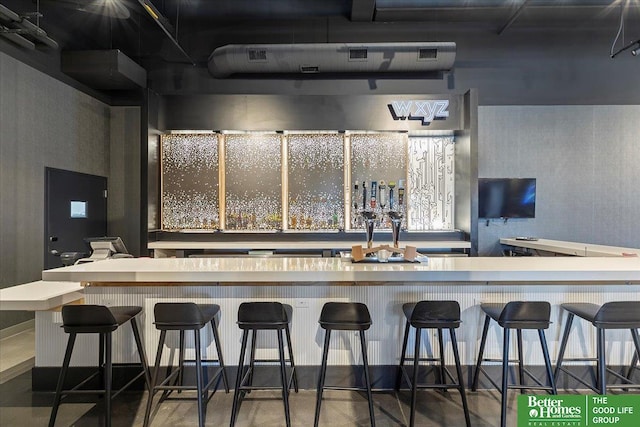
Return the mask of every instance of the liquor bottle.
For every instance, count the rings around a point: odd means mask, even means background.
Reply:
[[[359,186],[357,182],[358,181],[356,181],[353,192],[352,199],[353,208],[351,218],[352,216],[352,223],[351,221],[352,228],[357,228],[358,226],[358,222],[359,214],[358,210],[359,194]]]
[[[394,207],[393,208],[394,200],[394,189],[396,185],[395,181],[391,181],[388,183],[389,191],[389,210],[392,211],[393,211]]]
[[[403,212],[405,207],[404,204],[405,189],[404,186],[405,180],[402,179],[398,181],[398,211]]]

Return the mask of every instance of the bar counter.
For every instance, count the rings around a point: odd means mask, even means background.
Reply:
[[[377,365],[377,375],[388,378],[399,360],[404,322],[402,304],[426,299],[459,301],[461,307],[462,324],[458,333],[459,347],[463,365],[473,365],[477,354],[482,326],[482,315],[478,305],[483,302],[505,302],[513,300],[545,300],[552,305],[551,326],[547,333],[551,359],[555,361],[565,316],[558,307],[563,302],[589,302],[601,304],[608,301],[640,300],[640,258],[524,257],[482,258],[433,258],[425,263],[353,263],[337,258],[231,258],[115,259],[44,271],[43,280],[81,282],[85,284],[84,302],[92,304],[143,306],[144,311],[141,321],[148,358],[153,361],[159,333],[153,325],[153,306],[160,301],[186,301],[215,303],[221,306],[220,330],[224,357],[229,365],[236,365],[239,355],[240,331],[236,324],[238,306],[244,301],[276,300],[291,305],[293,312],[291,327],[296,365],[316,368],[320,363],[323,334],[317,323],[323,303],[330,301],[354,301],[367,303],[374,323],[367,333],[370,365]],[[60,312],[42,311],[36,314],[36,367],[61,366],[66,338],[60,327]],[[632,340],[627,330],[607,332],[608,357],[612,365],[629,364],[632,356]],[[360,357],[355,335],[344,332],[336,343],[329,360],[331,365],[353,365]],[[581,339],[574,339],[567,349],[566,358],[595,354],[595,337],[591,325],[577,322],[574,331]],[[132,338],[126,329],[114,338],[115,362],[136,362]],[[97,357],[97,340],[87,339],[71,364],[86,366],[94,364]],[[500,357],[500,329],[492,323],[485,357]],[[261,357],[271,357],[277,347],[275,337],[257,341]],[[527,354],[527,365],[542,365],[543,361],[537,350]],[[526,345],[538,349],[537,336],[525,334]],[[207,338],[207,356],[215,356],[214,344]],[[432,344],[438,335],[429,335]]]

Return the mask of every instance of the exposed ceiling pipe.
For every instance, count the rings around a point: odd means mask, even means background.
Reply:
[[[36,41],[54,49],[58,49],[58,43],[48,37],[46,32],[36,25],[0,4],[0,20],[5,24],[0,26],[0,35],[23,47],[33,50],[36,45],[24,36],[31,37]]]
[[[227,45],[216,48],[210,56],[208,62],[209,71],[214,77],[223,78],[236,73],[353,73],[419,73],[442,72],[450,70],[453,66],[456,54],[456,44],[452,42],[399,42],[397,43],[316,43],[282,44]]]
[[[157,24],[172,42],[178,49],[189,61],[192,65],[196,65],[195,61],[188,55],[180,45],[176,39],[173,34],[174,32],[173,26],[172,26],[167,18],[163,16],[150,0],[138,0],[138,2],[143,8],[147,13]]]

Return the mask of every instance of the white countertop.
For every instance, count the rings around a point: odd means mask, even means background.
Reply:
[[[398,263],[378,264],[345,262],[339,258],[235,258],[165,258],[113,259],[43,271],[43,280],[86,282],[125,282],[129,284],[156,282],[193,283],[206,283],[227,282],[233,283],[342,282],[571,282],[597,283],[610,282],[640,284],[640,258],[622,257],[617,258],[539,257],[487,257],[429,258],[428,264],[412,263]]]
[[[37,311],[48,310],[83,298],[84,289],[79,282],[53,282],[38,281],[29,283],[0,289],[0,310],[14,310]]]
[[[349,249],[353,246],[367,244],[361,240],[353,241],[305,241],[241,241],[237,242],[193,241],[164,241],[148,242],[148,249],[178,250],[195,249],[206,249],[239,250],[248,249],[265,250],[288,249],[292,250],[315,249]],[[401,246],[409,245],[418,248],[432,248],[437,249],[441,248],[464,249],[469,249],[471,246],[469,241],[439,241],[429,240],[427,241],[401,241]],[[378,242],[374,237],[374,244],[383,242],[381,238]],[[390,241],[384,240],[388,244]]]
[[[514,238],[501,238],[499,243],[512,246],[557,253],[568,255],[588,257],[640,256],[640,249],[634,248],[619,247],[575,242],[562,241],[545,239],[531,240],[522,240]]]

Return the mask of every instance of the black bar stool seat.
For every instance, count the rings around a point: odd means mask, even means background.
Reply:
[[[240,405],[245,393],[254,390],[267,390],[277,388],[271,387],[253,386],[253,374],[256,362],[279,362],[280,370],[282,394],[285,416],[285,424],[290,427],[289,394],[292,383],[296,393],[298,390],[298,385],[289,326],[291,319],[292,308],[279,302],[244,302],[239,306],[237,324],[243,332],[242,336],[241,351],[236,378],[230,426],[235,426]],[[277,332],[279,359],[255,359],[257,330],[273,330]],[[287,379],[285,352],[284,354],[283,330],[286,337],[291,374]],[[249,366],[245,373],[245,359],[249,333],[251,333],[251,346]]]
[[[66,305],[62,307],[63,330],[69,334],[66,350],[56,389],[56,393],[49,422],[49,427],[54,427],[60,403],[63,397],[72,394],[104,394],[105,410],[105,423],[107,427],[111,425],[111,400],[143,375],[148,389],[150,385],[150,376],[143,345],[135,317],[143,310],[139,306],[120,306],[108,307],[100,305]],[[112,387],[112,333],[126,322],[130,322],[141,365],[142,371],[120,389],[113,392]],[[77,334],[92,334],[93,332],[99,334],[99,352],[98,370],[70,390],[63,390]],[[103,377],[103,389],[95,390],[79,389],[101,373]]]
[[[317,427],[319,422],[323,391],[326,389],[337,390],[366,391],[367,393],[371,426],[375,427],[375,421],[369,368],[367,354],[367,350],[365,338],[365,331],[369,329],[372,323],[370,314],[366,305],[362,303],[350,303],[329,302],[324,305],[320,315],[319,324],[325,331],[325,335],[322,358],[321,368],[318,381],[316,406],[314,426]],[[327,386],[324,385],[326,375],[328,354],[331,334],[332,330],[355,331],[359,331],[360,341],[363,360],[363,366],[365,381],[365,387],[349,387]]]
[[[506,303],[484,303],[479,306],[485,315],[485,319],[480,347],[471,390],[477,390],[481,370],[489,380],[501,392],[501,427],[506,427],[507,397],[508,389],[529,390],[545,390],[552,394],[557,393],[544,331],[550,324],[550,303],[543,301],[514,301]],[[544,359],[549,385],[544,385],[526,369],[524,368],[522,340],[522,330],[537,330]],[[503,359],[487,359],[483,357],[489,327],[491,319],[497,322],[503,329]],[[509,361],[510,329],[516,329],[517,336],[518,360],[519,384],[509,384]],[[499,387],[484,370],[481,365],[483,361],[502,361],[502,383]],[[537,385],[524,384],[525,374],[534,381]]]
[[[640,301],[623,301],[619,302],[609,302],[602,305],[590,303],[566,303],[560,305],[568,314],[559,352],[555,373],[556,382],[561,370],[578,381],[600,394],[606,394],[607,389],[633,389],[640,388],[640,384],[633,383],[631,379],[640,353],[640,340],[638,332],[640,325]],[[605,353],[605,333],[606,329],[629,329],[636,349],[632,357],[632,361],[626,376],[621,375],[606,366]],[[598,333],[596,358],[579,358],[565,359],[564,354],[575,315],[593,324]],[[563,368],[562,363],[567,360],[572,361],[597,361],[597,375],[595,384],[590,384]],[[621,380],[623,384],[607,384],[606,377],[607,372]]]
[[[417,389],[443,389],[456,388],[460,392],[467,427],[471,425],[457,343],[455,331],[461,324],[459,303],[455,301],[421,301],[417,303],[405,303],[402,307],[406,320],[399,370],[396,381],[396,390],[400,389],[403,377],[411,387],[411,402],[410,427],[415,426],[415,411],[417,396]],[[440,355],[439,359],[420,357],[422,329],[438,329],[438,334]],[[418,384],[419,361],[440,361],[439,371],[440,379],[439,384]],[[444,357],[443,329],[448,329],[450,334],[455,362],[458,382],[456,382],[445,366]],[[410,327],[416,329],[414,354],[413,358],[407,358],[406,353]],[[406,360],[413,360],[413,378],[409,378],[404,365]],[[447,376],[453,382],[447,384]]]
[[[228,383],[216,321],[216,317],[220,311],[219,305],[213,304],[198,304],[190,302],[173,302],[171,303],[158,303],[154,306],[155,328],[161,331],[155,362],[152,385],[147,402],[144,421],[145,426],[149,425],[153,398],[158,391],[164,392],[159,403],[168,398],[173,391],[197,391],[199,426],[204,426],[206,414],[206,405],[215,391],[209,394],[210,387],[222,376],[225,392],[229,391]],[[167,374],[164,380],[158,385],[158,380],[162,355],[168,331],[179,331],[179,357],[178,368],[174,370],[170,364],[167,368]],[[218,359],[214,360],[203,360],[201,352],[201,330],[210,322]],[[184,363],[195,363],[196,386],[183,386]],[[185,331],[194,331],[195,360],[185,360]],[[219,368],[210,380],[205,384],[204,370],[208,364],[218,364]]]

